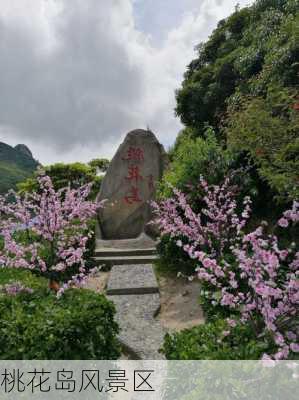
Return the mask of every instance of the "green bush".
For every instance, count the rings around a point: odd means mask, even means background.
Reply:
[[[173,186],[181,190],[198,193],[197,191],[188,189],[189,185],[198,186],[199,179],[202,174],[207,179],[210,184],[218,184],[227,173],[234,163],[234,154],[230,151],[224,150],[218,142],[212,129],[208,127],[205,132],[205,138],[193,138],[190,130],[183,131],[179,137],[175,146],[171,153],[172,161],[170,167],[165,173],[159,188],[159,197],[163,198],[172,196],[172,191],[169,185]]]
[[[162,351],[165,355],[167,359],[174,360],[233,360],[260,359],[263,353],[268,351],[269,347],[268,342],[262,339],[258,342],[254,339],[254,335],[249,325],[238,325],[234,328],[230,328],[231,330],[230,334],[226,336],[228,329],[227,322],[223,320],[219,320],[212,323],[207,323],[181,332],[170,334],[166,334]]]
[[[162,236],[158,245],[157,246],[157,251],[159,255],[159,259],[157,262],[157,266],[158,270],[162,273],[176,273],[180,272],[189,275],[193,275],[196,267],[198,263],[194,260],[190,259],[187,253],[181,248],[177,246],[175,242],[171,239],[169,235]]]
[[[298,0],[257,0],[251,7],[237,8],[233,14],[220,22],[207,41],[197,46],[198,55],[187,68],[181,88],[177,92],[176,97],[177,101],[176,112],[183,124],[190,128],[197,130],[198,135],[203,136],[205,123],[211,124],[219,135],[227,110],[228,100],[233,98],[237,101],[238,94],[264,95],[270,83],[277,83],[285,87],[296,87],[298,83]]]
[[[58,190],[69,186],[72,188],[77,188],[86,184],[93,184],[91,193],[90,194],[90,198],[94,199],[100,190],[102,178],[102,176],[98,176],[98,169],[102,168],[102,170],[108,169],[107,168],[109,161],[104,159],[102,160],[92,160],[89,164],[85,164],[78,162],[68,164],[58,163],[43,167],[45,174],[49,176],[53,183],[55,190]],[[38,171],[34,175],[18,185],[19,192],[22,193],[37,191],[39,186],[37,181]]]
[[[0,293],[0,359],[117,359],[120,355],[120,348],[116,336],[118,332],[118,327],[114,320],[115,310],[113,304],[102,295],[83,289],[72,289],[65,292],[63,296],[59,299],[47,289],[46,280],[36,277],[25,271],[12,271],[0,269],[0,284],[18,281],[34,289],[33,293],[20,293],[15,296]]]
[[[228,126],[226,131],[229,145],[233,149],[241,151],[247,151],[256,165],[260,176],[269,183],[270,187],[278,193],[280,198],[287,200],[297,199],[299,192],[298,171],[299,165],[298,112],[294,110],[293,106],[296,102],[296,92],[277,86],[272,86],[268,91],[266,99],[258,97],[251,97],[243,99],[243,103],[235,112],[233,109],[229,115]]]

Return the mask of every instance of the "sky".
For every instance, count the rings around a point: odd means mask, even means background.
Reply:
[[[12,145],[24,142],[31,150],[35,158],[44,164],[79,161],[85,162],[98,157],[111,158],[127,132],[133,129],[150,127],[166,148],[173,144],[178,133],[183,128],[175,114],[175,90],[180,87],[186,67],[195,56],[195,46],[207,39],[219,21],[232,13],[237,3],[241,6],[249,5],[251,0],[0,0],[0,140]]]

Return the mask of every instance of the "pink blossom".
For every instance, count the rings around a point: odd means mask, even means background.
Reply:
[[[182,236],[185,244],[181,247],[191,259],[195,259],[199,262],[196,270],[198,278],[208,284],[211,292],[216,291],[221,294],[218,300],[212,299],[214,305],[220,305],[239,313],[241,323],[251,322],[255,326],[256,319],[260,321],[257,330],[257,335],[264,334],[271,335],[277,346],[277,352],[272,355],[275,359],[284,359],[288,357],[290,348],[297,348],[294,344],[294,333],[290,331],[289,321],[293,320],[297,312],[299,303],[299,252],[295,252],[295,247],[291,245],[289,249],[280,248],[279,241],[275,235],[266,233],[267,224],[263,223],[252,232],[244,233],[250,214],[250,208],[251,200],[247,197],[243,202],[243,209],[237,205],[236,193],[230,182],[230,178],[226,178],[223,184],[218,186],[209,185],[201,176],[200,186],[205,195],[199,200],[205,203],[200,212],[196,213],[191,209],[185,194],[176,189],[172,198],[153,204],[156,222],[160,228],[162,235],[169,235],[180,245]],[[299,221],[299,202],[294,202],[291,210],[284,211],[282,218],[278,221],[278,225],[285,228]]]
[[[68,188],[55,191],[50,178],[42,174],[38,176],[39,192],[21,196],[12,191],[6,196],[0,196],[0,234],[5,244],[0,252],[0,263],[9,268],[21,268],[40,271],[49,277],[54,273],[60,273],[75,266],[80,272],[85,272],[85,262],[84,257],[88,239],[90,235],[88,224],[89,220],[95,216],[98,209],[103,206],[103,202],[95,202],[88,200],[92,185],[86,185],[75,190]],[[27,240],[20,240],[19,231],[25,232]],[[9,201],[13,195],[14,201]]]
[[[286,218],[282,218],[278,221],[278,225],[281,227],[285,227],[284,228],[288,227],[288,223],[289,224],[287,219]]]
[[[294,352],[298,353],[299,351],[299,344],[297,343],[291,343],[290,345],[290,349]]]
[[[30,288],[26,287],[20,283],[18,282],[13,283],[4,285],[4,287],[0,288],[4,293],[11,296],[15,296],[20,293],[29,293],[29,294],[33,293],[33,290]]]
[[[227,322],[230,327],[235,327],[237,324],[235,320],[231,319],[227,319]]]

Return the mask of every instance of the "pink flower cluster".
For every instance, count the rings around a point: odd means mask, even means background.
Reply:
[[[26,287],[20,283],[18,282],[14,282],[16,283],[7,284],[0,288],[3,293],[7,295],[15,296],[20,293],[33,293],[33,290],[30,288]]]
[[[265,234],[265,223],[249,234],[243,232],[250,215],[251,209],[251,202],[249,198],[245,198],[241,210],[237,213],[236,190],[228,177],[221,186],[209,186],[202,177],[199,186],[204,193],[203,200],[205,205],[199,213],[195,213],[190,206],[184,193],[176,189],[172,198],[164,200],[159,203],[153,203],[153,208],[156,216],[155,222],[160,228],[162,235],[170,235],[179,247],[183,248],[191,258],[198,261],[197,274],[200,280],[207,282],[211,290],[212,304],[227,307],[240,316],[240,322],[249,321],[255,328],[257,336],[270,333],[277,346],[276,359],[284,359],[288,357],[290,350],[298,353],[298,327],[295,322],[298,316],[299,294],[299,255],[294,246],[280,250],[277,236]],[[278,222],[279,227],[286,227],[299,221],[299,202],[294,202],[292,209],[285,212]],[[234,324],[230,319],[230,327]]]
[[[189,204],[186,195],[173,187],[174,196],[159,203],[153,202],[152,205],[156,217],[154,222],[160,227],[162,234],[169,234],[172,238],[181,237],[185,240],[177,239],[177,245],[184,248],[191,258],[201,259],[202,257],[214,259],[224,254],[236,242],[250,215],[250,207],[251,201],[249,197],[244,198],[244,207],[241,216],[237,214],[236,187],[232,186],[230,178],[226,179],[223,185],[209,187],[206,181],[201,177],[200,184],[200,188],[204,193],[203,200],[207,206],[202,209],[200,213],[195,213]]]
[[[50,178],[41,174],[38,178],[39,186],[38,192],[21,196],[12,191],[7,196],[0,196],[0,235],[4,242],[3,246],[0,250],[0,265],[11,268],[22,268],[39,271],[49,276],[54,273],[61,273],[74,266],[78,266],[79,275],[85,275],[85,266],[84,255],[88,239],[93,234],[89,232],[88,223],[103,204],[87,200],[91,189],[91,184],[75,189],[66,188],[55,192]],[[12,195],[16,201],[10,202]],[[73,278],[77,280],[77,275]]]

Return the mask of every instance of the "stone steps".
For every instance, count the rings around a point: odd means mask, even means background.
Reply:
[[[153,317],[158,313],[160,306],[160,298],[159,294],[143,294],[141,295],[120,295],[108,296],[109,299],[114,302],[116,309],[116,320],[120,327],[120,332],[119,339],[123,347],[130,355],[133,359],[152,360],[157,360],[165,358],[158,351],[162,346],[165,333],[160,323]]]
[[[114,265],[123,265],[144,264],[151,264],[158,259],[158,255],[146,255],[132,256],[134,255],[129,256],[123,255],[125,256],[114,256],[108,255],[110,256],[99,256],[93,257],[94,262],[95,260],[96,265],[105,265],[111,267]]]
[[[155,360],[165,358],[158,351],[162,345],[165,332],[160,323],[155,318],[160,308],[160,300],[159,289],[153,266],[153,262],[158,259],[156,248],[156,243],[145,235],[141,235],[138,239],[116,240],[97,240],[94,258],[98,266],[105,266],[111,269],[106,291],[108,298],[114,302],[116,309],[116,319],[120,327],[119,340],[131,359]]]
[[[134,256],[135,264],[113,265],[111,270],[107,287],[107,297],[114,302],[116,309],[116,319],[120,327],[120,332],[119,339],[124,349],[135,359],[153,360],[164,359],[158,350],[162,346],[165,333],[160,323],[155,318],[160,308],[160,299],[158,283],[154,271],[152,264],[138,263]]]
[[[158,285],[153,269],[152,265],[146,264],[136,264],[132,265],[123,265],[113,266],[110,275],[109,281],[107,287],[107,295],[134,295],[145,294],[158,293],[159,291]]]
[[[156,252],[156,248],[152,247],[153,248],[128,248],[124,249],[118,248],[99,248],[95,250],[95,256],[98,257],[116,257],[137,256],[141,256],[156,255],[157,251]]]

